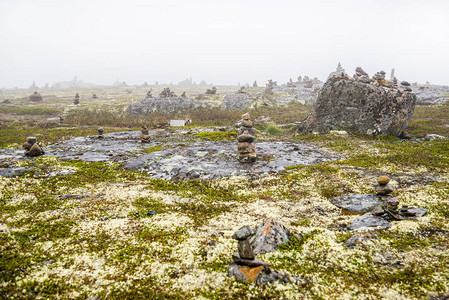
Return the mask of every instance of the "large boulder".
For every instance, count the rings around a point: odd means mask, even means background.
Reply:
[[[253,101],[251,97],[248,93],[235,93],[233,94],[229,94],[225,95],[222,101],[222,104],[223,108],[232,110],[233,109],[244,109],[249,107],[252,105]]]
[[[209,105],[205,102],[200,101],[195,99],[188,99],[180,97],[161,97],[153,98],[147,97],[129,105],[128,109],[131,113],[138,114],[148,114],[154,112],[174,112],[181,111],[203,107],[208,107]]]
[[[316,130],[320,133],[327,133],[332,130],[344,130],[350,132],[354,132],[371,135],[390,135],[399,136],[407,126],[412,117],[416,101],[416,96],[412,93],[407,91],[403,88],[380,86],[340,77],[331,77],[324,85],[319,94],[317,101],[304,120],[299,126],[300,133],[309,133]]]

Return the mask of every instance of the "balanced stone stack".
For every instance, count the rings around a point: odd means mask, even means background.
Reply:
[[[420,216],[424,215],[427,211],[426,209],[418,208],[410,208],[406,205],[403,205],[399,210],[399,200],[395,197],[390,197],[383,203],[372,210],[372,215],[379,217],[388,221],[399,220],[406,219],[412,217]],[[393,187],[389,183],[390,179],[386,176],[378,176],[378,183],[374,185],[376,190],[377,194],[384,195],[390,195],[394,191]]]
[[[22,146],[25,150],[25,155],[33,157],[42,155],[45,153],[44,152],[41,148],[36,142],[37,141],[36,137],[27,137],[26,141]]]
[[[76,93],[73,103],[75,104],[73,105],[79,105],[80,101],[80,97],[78,93]]]
[[[98,137],[99,139],[103,139],[104,137],[103,132],[104,134],[104,129],[101,127],[100,127],[96,130],[98,130]]]
[[[249,113],[245,113],[242,118],[237,124],[238,129],[239,127],[237,141],[238,139],[238,146],[239,162],[254,162],[256,159],[256,150],[254,142],[255,129],[251,127],[253,127],[253,122],[250,118]]]
[[[357,67],[355,70],[355,74],[353,76],[354,80],[359,81],[365,83],[370,83],[371,81],[370,77],[369,76],[361,67]]]
[[[378,86],[388,86],[388,83],[386,79],[385,78],[385,74],[387,74],[383,71],[380,71],[373,75],[372,79],[373,83],[373,85]]]
[[[142,125],[141,129],[141,133],[140,138],[142,143],[150,143],[150,137],[149,132],[146,126],[147,125]]]

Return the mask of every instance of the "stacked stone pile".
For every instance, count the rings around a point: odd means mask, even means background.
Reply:
[[[104,131],[103,127],[100,127],[96,130],[98,130],[98,137],[99,139],[103,139],[104,137]]]
[[[237,138],[238,142],[238,146],[239,162],[254,162],[256,159],[256,150],[254,142],[255,129],[251,127],[253,127],[253,122],[250,118],[249,113],[245,113],[242,117],[242,119],[237,123],[236,127],[238,127],[238,136]]]
[[[379,217],[388,221],[396,220],[400,220],[416,216],[418,212],[414,209],[410,208],[406,205],[403,205],[399,210],[399,201],[396,197],[392,197],[378,206],[371,212],[374,216]],[[389,183],[390,179],[386,176],[380,176],[374,186],[377,193],[383,195],[388,195],[392,193],[394,189]]]
[[[359,81],[365,83],[370,83],[371,81],[370,77],[369,76],[361,67],[357,67],[355,70],[355,72],[354,77],[353,75],[354,80]]]
[[[140,138],[142,143],[149,143],[150,141],[150,137],[149,132],[146,126],[147,125],[142,125],[141,129],[141,133]]]
[[[36,137],[27,137],[26,141],[22,146],[25,150],[25,155],[33,157],[42,155],[45,153],[44,152],[41,147],[37,144],[37,140]]]
[[[244,226],[234,233],[232,238],[238,241],[238,253],[232,255],[233,261],[228,267],[228,275],[235,278],[239,281],[252,283],[253,282],[259,285],[263,285],[274,282],[285,283],[291,282],[298,283],[302,281],[298,278],[293,276],[290,278],[286,275],[270,268],[268,264],[256,258],[255,254],[264,254],[276,250],[282,244],[287,243],[290,232],[285,227],[273,220],[270,219],[257,226],[255,230],[251,230],[250,226]]]
[[[77,92],[74,98],[74,102],[73,100],[74,105],[79,105],[80,101],[80,97],[78,93]]]

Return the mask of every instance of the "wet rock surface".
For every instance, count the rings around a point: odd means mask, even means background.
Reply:
[[[393,196],[389,195],[367,194],[347,194],[349,195],[344,195],[331,199],[330,202],[338,207],[346,210],[352,212],[369,212],[379,205],[386,201]]]
[[[194,134],[199,132],[192,132],[185,130],[176,130],[172,133],[152,130],[148,134],[151,138],[151,143],[140,143],[140,131],[129,131],[104,134],[103,139],[97,136],[77,137],[46,146],[46,152],[44,156],[55,156],[61,159],[76,159],[91,162],[102,162],[113,161],[123,164],[126,168],[140,171],[149,174],[152,178],[167,179],[187,179],[191,178],[208,179],[238,175],[247,176],[262,176],[283,171],[286,167],[294,165],[311,165],[326,161],[338,160],[338,156],[320,149],[317,145],[288,142],[261,142],[256,144],[257,152],[262,157],[254,163],[244,165],[238,161],[237,146],[235,141],[213,141],[201,140]],[[0,165],[4,166],[0,171],[1,176],[13,176],[27,170],[15,165],[14,162],[33,159],[25,157],[22,150],[17,149],[0,149]],[[158,151],[146,153],[157,147]],[[206,129],[202,131],[214,131],[211,129]]]
[[[348,228],[350,230],[354,230],[363,229],[367,230],[374,229],[387,229],[391,227],[391,223],[390,222],[379,217],[377,217],[371,214],[372,213],[368,213],[361,216],[357,217]]]

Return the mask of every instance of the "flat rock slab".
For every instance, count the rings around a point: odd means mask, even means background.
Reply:
[[[369,212],[373,210],[377,206],[381,204],[386,201],[392,197],[391,195],[365,194],[347,194],[349,195],[344,195],[331,199],[330,202],[338,207],[346,210],[352,212]]]
[[[136,170],[148,174],[153,178],[164,179],[187,179],[191,178],[210,179],[239,175],[246,176],[261,176],[284,171],[286,167],[297,165],[311,165],[323,162],[339,160],[339,157],[320,149],[317,145],[311,143],[307,144],[292,142],[256,142],[257,161],[253,163],[239,163],[238,158],[236,141],[199,141],[195,133],[191,134],[186,131],[176,130],[175,133],[148,131],[153,136],[150,143],[144,144],[140,142],[140,131],[129,131],[105,134],[103,139],[96,136],[72,138],[44,147],[45,155],[70,160],[76,159],[91,162],[102,162],[113,161],[123,164],[126,169]],[[9,169],[3,168],[3,176],[14,176],[25,170],[15,166],[12,162],[33,159],[25,156],[23,150],[0,149],[0,164],[6,164]],[[146,149],[156,147],[167,148],[146,154]],[[201,131],[213,131],[207,129]]]
[[[391,223],[381,218],[373,216],[371,213],[368,213],[363,215],[356,218],[348,228],[350,230],[354,230],[363,229],[368,230],[383,229],[387,229],[391,227]]]

